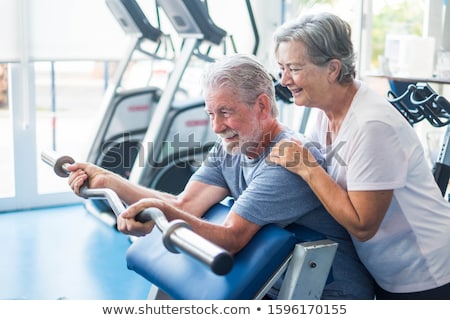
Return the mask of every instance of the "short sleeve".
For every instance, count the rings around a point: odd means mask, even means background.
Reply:
[[[259,225],[263,225],[271,223],[276,223],[282,226],[292,223],[300,219],[304,215],[316,208],[320,206],[320,202],[306,183],[302,178],[277,165],[270,165],[266,163],[263,167],[256,171],[256,175],[245,191],[240,196],[234,204],[232,210],[251,222]]]
[[[348,190],[372,190],[395,189],[405,185],[407,174],[407,153],[404,144],[409,142],[400,140],[395,128],[381,121],[372,121],[366,123],[363,129],[359,130],[353,138],[351,157],[349,157],[348,169],[347,186]]]

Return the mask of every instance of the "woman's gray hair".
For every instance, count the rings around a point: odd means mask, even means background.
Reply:
[[[311,62],[316,65],[321,66],[333,59],[338,59],[343,64],[337,79],[338,83],[346,83],[352,81],[355,77],[355,55],[351,38],[351,28],[349,24],[337,16],[331,13],[322,12],[318,14],[305,15],[281,25],[274,33],[274,50],[276,54],[281,42],[299,41],[305,45],[308,57]]]
[[[225,57],[211,64],[204,73],[202,79],[203,83],[203,94],[206,98],[212,91],[222,88],[227,88],[235,91],[240,101],[250,106],[254,104],[260,94],[264,93],[270,98],[271,112],[272,117],[276,118],[278,115],[278,108],[276,103],[274,83],[270,74],[266,71],[265,67],[252,56],[244,54],[233,54],[235,55]]]

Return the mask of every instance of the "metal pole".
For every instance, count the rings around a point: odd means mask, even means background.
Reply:
[[[55,78],[55,62],[51,60],[51,106],[52,118],[51,122],[52,132],[52,149],[56,151],[56,99]]]

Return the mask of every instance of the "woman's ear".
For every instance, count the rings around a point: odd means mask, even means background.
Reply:
[[[329,61],[328,66],[328,73],[331,81],[332,79],[333,83],[338,77],[341,69],[342,64],[341,63],[338,59],[333,59]]]

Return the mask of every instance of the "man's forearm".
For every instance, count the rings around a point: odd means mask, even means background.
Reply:
[[[128,180],[118,175],[111,175],[106,184],[108,188],[114,190],[118,195],[120,199],[129,205],[141,199],[146,198],[153,198],[160,199],[166,201],[170,203],[174,203],[176,199],[176,196],[171,194],[166,193],[148,188],[132,183]]]

